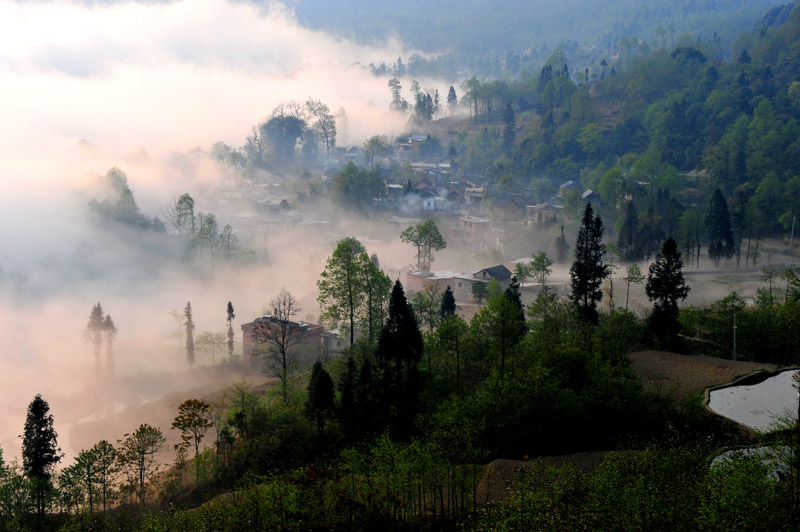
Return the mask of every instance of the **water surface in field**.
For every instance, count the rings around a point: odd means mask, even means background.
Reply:
[[[709,408],[720,415],[727,417],[739,423],[761,431],[769,431],[774,429],[781,419],[796,419],[798,407],[798,392],[793,386],[792,377],[796,370],[787,370],[754,384],[743,384],[710,391],[709,402]]]

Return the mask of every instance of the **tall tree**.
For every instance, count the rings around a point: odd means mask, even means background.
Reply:
[[[631,284],[641,284],[645,279],[645,278],[641,270],[637,264],[630,264],[625,271],[625,276],[622,277],[622,281],[626,283],[626,302],[625,309],[628,310],[630,287]]]
[[[435,329],[441,318],[441,301],[442,293],[437,282],[425,282],[423,290],[415,293],[412,298],[412,303],[415,314],[423,325],[427,325],[431,333]]]
[[[400,235],[402,241],[414,245],[417,249],[417,267],[418,271],[429,271],[433,260],[434,252],[446,248],[446,242],[440,232],[436,223],[433,219],[429,219],[405,230]]]
[[[371,170],[374,170],[375,166],[375,158],[379,156],[383,156],[389,148],[388,142],[385,136],[381,135],[374,135],[365,141],[363,145],[363,151],[366,161],[369,165]]]
[[[452,84],[449,88],[447,97],[446,99],[448,107],[448,110],[451,115],[457,111],[458,100],[456,92]]]
[[[106,349],[106,371],[109,375],[113,375],[115,365],[114,361],[113,348],[116,338],[117,330],[113,321],[110,315],[106,315],[103,321],[103,331],[105,335]]]
[[[564,227],[565,226],[561,225],[561,230],[560,234],[556,239],[555,245],[556,249],[556,259],[559,264],[566,262],[568,254],[569,248],[564,232]]]
[[[318,434],[321,434],[324,427],[325,418],[333,413],[335,407],[334,394],[334,386],[331,376],[318,360],[313,365],[310,379],[307,390],[306,412],[306,416],[316,424]]]
[[[486,298],[488,291],[488,287],[487,283],[479,281],[474,281],[471,286],[471,294],[474,300],[478,302],[479,307],[481,307],[483,299]]]
[[[384,409],[384,416],[393,432],[402,437],[410,435],[413,425],[413,419],[418,409],[418,399],[421,388],[418,367],[423,351],[422,335],[405,296],[402,284],[397,280],[394,284],[390,301],[388,317],[380,338],[377,351],[377,359],[380,365],[380,373],[382,384],[380,391],[382,398],[379,402]]]
[[[504,377],[509,353],[520,341],[524,332],[524,318],[515,302],[510,299],[504,292],[498,296],[490,299],[486,307],[482,308],[473,319],[471,324],[472,330],[478,337],[486,339],[489,343],[489,351],[499,363],[500,376]]]
[[[158,470],[158,464],[155,457],[157,453],[164,449],[166,443],[166,439],[160,429],[153,427],[148,424],[143,424],[134,432],[123,436],[124,440],[118,440],[118,462],[134,492],[139,498],[141,504],[145,506],[146,498],[146,482],[150,476]]]
[[[380,269],[377,257],[374,253],[369,259],[366,253],[362,253],[357,260],[361,263],[360,274],[361,278],[360,283],[363,287],[363,305],[358,309],[361,316],[362,325],[368,332],[368,337],[371,344],[377,343],[381,331],[383,327],[388,307],[388,302],[392,285],[391,279]]]
[[[229,358],[229,364],[232,360],[234,349],[234,332],[232,324],[235,317],[234,308],[230,300],[227,304],[227,320],[226,318],[227,326],[227,343]]]
[[[115,477],[119,470],[116,450],[107,440],[102,440],[94,445],[91,451],[94,459],[97,482],[99,486],[103,509],[103,513],[106,513],[109,494],[113,486]]]
[[[101,354],[102,345],[105,339],[103,334],[104,328],[104,311],[99,301],[97,304],[92,307],[87,325],[83,333],[84,337],[94,346],[96,375],[100,375],[102,367]]]
[[[200,481],[199,445],[208,429],[213,425],[209,413],[210,405],[202,401],[195,399],[186,399],[179,407],[178,414],[172,423],[172,428],[180,431],[182,440],[185,445],[194,445],[195,455],[196,483],[199,487]]]
[[[516,135],[516,121],[514,112],[510,102],[509,101],[503,113],[503,121],[504,125],[503,134],[503,148],[508,154],[512,151],[515,145]]]
[[[326,148],[326,155],[327,159],[331,159],[336,141],[336,121],[328,106],[320,101],[309,98],[306,102],[305,106],[308,113],[313,120],[313,126],[316,132],[322,139]]]
[[[225,333],[215,333],[208,331],[204,331],[196,338],[195,346],[206,352],[211,352],[212,356],[212,367],[215,366],[215,356],[216,350],[222,350],[226,343]]]
[[[97,461],[92,450],[82,450],[76,458],[73,467],[78,481],[85,490],[89,505],[89,514],[94,513],[94,503],[96,494],[95,490],[98,483]]]
[[[628,261],[636,261],[641,259],[640,252],[640,247],[638,241],[639,236],[638,217],[638,213],[633,201],[628,201],[622,227],[620,230],[617,243],[623,260]]]
[[[540,250],[537,254],[532,256],[533,260],[530,264],[530,271],[533,278],[539,283],[542,288],[546,285],[547,278],[552,272],[552,268],[554,261],[547,256],[546,252]]]
[[[354,237],[349,237],[339,241],[317,282],[319,293],[318,299],[324,320],[335,323],[345,319],[349,321],[350,345],[354,343],[355,326],[358,308],[361,303],[364,291],[361,274],[363,267],[363,262],[359,256],[366,253],[364,246]]]
[[[294,321],[295,317],[301,310],[296,298],[283,287],[278,294],[269,301],[273,313],[257,326],[253,332],[253,338],[256,342],[265,346],[267,351],[263,354],[265,362],[265,371],[268,375],[278,378],[281,384],[281,392],[283,403],[288,403],[288,387],[291,374],[295,368],[298,355],[297,346],[305,342],[307,329],[305,325]]]
[[[598,324],[597,304],[602,300],[602,282],[609,274],[608,266],[603,262],[606,247],[602,244],[603,230],[603,223],[600,215],[594,216],[591,203],[587,203],[576,243],[575,261],[570,269],[571,287],[571,299],[576,306],[579,314],[583,320],[593,324]]]
[[[57,441],[57,434],[54,428],[53,417],[47,402],[38,393],[28,406],[27,414],[24,429],[22,445],[23,471],[31,483],[31,492],[39,518],[43,518],[52,489],[52,476],[54,467],[61,460],[61,453]]]
[[[450,286],[448,285],[445,291],[442,295],[440,310],[440,315],[442,319],[449,317],[455,316],[456,310],[456,303],[453,292]]]
[[[676,242],[670,237],[664,243],[658,258],[654,263],[650,264],[646,287],[646,293],[650,301],[654,303],[652,318],[652,328],[654,333],[663,347],[671,347],[676,339],[680,328],[678,320],[678,300],[685,300],[690,289],[685,283],[682,270],[683,266],[681,255],[678,251]]]
[[[191,366],[193,366],[195,359],[195,352],[194,335],[195,325],[193,321],[191,303],[188,301],[184,311],[184,327],[186,335],[186,347],[187,363]]]
[[[731,220],[727,202],[719,188],[717,188],[711,198],[708,212],[705,221],[709,231],[708,254],[715,266],[719,266],[720,260],[724,258],[728,259],[732,257],[735,251],[733,235],[731,228]]]

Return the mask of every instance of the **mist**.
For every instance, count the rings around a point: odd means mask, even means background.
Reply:
[[[336,239],[350,233],[369,236],[362,226],[333,211],[325,213],[330,229],[325,234],[285,235],[243,241],[260,258],[253,266],[216,270],[213,277],[199,274],[159,237],[123,229],[108,231],[92,222],[87,209],[88,200],[102,193],[98,183],[109,167],[124,171],[143,215],[155,216],[177,195],[212,190],[224,181],[224,172],[206,154],[215,141],[241,146],[253,125],[263,120],[279,102],[317,98],[334,110],[345,108],[348,118],[347,144],[358,144],[369,135],[401,133],[406,119],[388,112],[390,94],[385,82],[359,65],[410,53],[397,40],[372,48],[299,27],[290,10],[277,3],[264,8],[215,0],[161,4],[87,5],[68,3],[0,3],[0,117],[0,232],[4,244],[0,259],[0,351],[5,369],[0,375],[0,443],[8,459],[18,455],[26,405],[39,392],[51,403],[61,446],[68,458],[80,451],[71,445],[68,428],[114,401],[94,373],[94,353],[82,336],[92,305],[100,301],[119,329],[116,351],[116,375],[124,377],[188,370],[169,311],[180,311],[191,300],[198,332],[225,330],[225,305],[232,300],[238,314],[233,327],[240,342],[240,325],[259,315],[282,286],[291,290],[301,302],[303,319],[317,319],[316,280]],[[388,269],[398,269],[411,260],[390,244],[377,240],[367,248],[378,253]],[[175,377],[160,393],[190,388],[194,380]],[[148,419],[130,419],[129,431]],[[198,354],[198,365],[210,365],[204,354]],[[112,441],[123,434],[97,434]],[[237,213],[215,211],[222,218]],[[201,199],[197,210],[209,211]]]

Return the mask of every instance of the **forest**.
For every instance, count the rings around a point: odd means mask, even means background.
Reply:
[[[413,70],[413,62],[372,65],[394,116],[408,124],[396,139],[373,130],[354,157],[333,165],[348,116],[313,98],[283,102],[253,127],[241,146],[217,141],[208,154],[228,180],[266,189],[276,180],[292,194],[258,209],[287,216],[295,207],[322,215],[354,216],[352,231],[325,250],[324,267],[312,273],[320,319],[344,345],[339,352],[302,350],[308,323],[297,296],[278,284],[253,328],[254,353],[236,352],[233,303],[225,307],[225,333],[195,334],[196,304],[174,312],[178,344],[190,371],[201,371],[195,349],[228,358],[210,369],[243,376],[213,398],[185,397],[168,428],[142,418],[115,441],[100,440],[65,460],[45,389],[30,400],[22,432],[21,459],[0,457],[0,529],[77,531],[260,530],[793,530],[800,517],[800,409],[781,419],[770,433],[751,430],[707,409],[703,391],[656,390],[637,373],[633,353],[745,360],[773,368],[796,368],[800,360],[800,269],[795,258],[795,224],[800,203],[800,3],[771,8],[757,21],[743,1],[658,5],[653,3],[600,2],[608,16],[579,31],[604,45],[590,62],[572,62],[570,45],[547,48],[510,75],[475,68],[440,93],[414,80],[450,72]],[[181,194],[155,215],[142,213],[125,172],[115,167],[99,178],[85,216],[106,237],[158,257],[157,270],[179,266],[204,283],[268,264],[268,254],[217,198],[200,212],[200,195]],[[401,219],[403,230],[391,225],[392,237],[416,252],[408,272],[430,272],[448,247],[489,265],[525,253],[508,282],[473,283],[469,303],[431,282],[415,291],[384,265],[362,227],[386,215],[406,215],[423,181],[414,166],[437,173],[432,187],[483,194],[467,212],[499,220],[510,199],[525,198],[524,206],[557,205],[555,222],[536,217],[503,232],[504,249],[473,250],[454,242],[448,224],[466,215],[415,208],[425,219]],[[93,302],[82,339],[92,348],[97,375],[112,379],[125,323]],[[742,271],[759,280],[752,297],[734,289],[716,301],[686,303],[704,269],[729,274]],[[662,22],[680,15],[705,29],[722,3],[736,9],[725,36],[673,32]],[[435,35],[437,21],[466,26],[479,9],[470,3],[451,16],[431,17],[424,34]],[[778,449],[787,457],[779,470],[744,451],[754,446]],[[523,32],[506,32],[520,42],[497,40],[487,56],[531,41]],[[403,38],[413,27],[401,10],[390,23]],[[343,5],[334,25],[349,27],[354,6]],[[634,19],[624,37],[609,21]],[[258,373],[271,379],[268,390],[251,385]],[[654,31],[650,42],[629,36],[632,31]],[[551,282],[557,268],[568,270],[565,283]],[[631,289],[645,295],[638,307],[629,304]],[[444,45],[431,37],[419,46],[434,50]],[[178,433],[181,441],[168,449],[166,433]],[[258,361],[255,371],[244,366],[246,356]],[[733,449],[733,459],[713,460]],[[410,103],[402,94],[410,79]],[[411,155],[396,158],[398,145]]]

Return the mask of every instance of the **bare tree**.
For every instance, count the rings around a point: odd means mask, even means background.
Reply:
[[[253,337],[256,342],[264,345],[265,373],[280,380],[282,389],[282,398],[284,402],[288,402],[288,380],[297,358],[297,345],[303,343],[308,329],[307,324],[296,322],[292,320],[301,310],[295,297],[283,287],[278,295],[272,298],[270,302],[272,313],[256,320],[256,326],[253,333]]]
[[[326,147],[326,157],[330,159],[335,145],[336,135],[336,121],[328,106],[320,101],[309,98],[306,102],[305,107],[310,116],[314,121],[314,128],[322,138]]]
[[[212,356],[212,368],[215,364],[215,356],[216,350],[222,351],[227,342],[225,333],[214,333],[209,331],[205,331],[200,334],[194,344],[205,352],[211,352]]]

